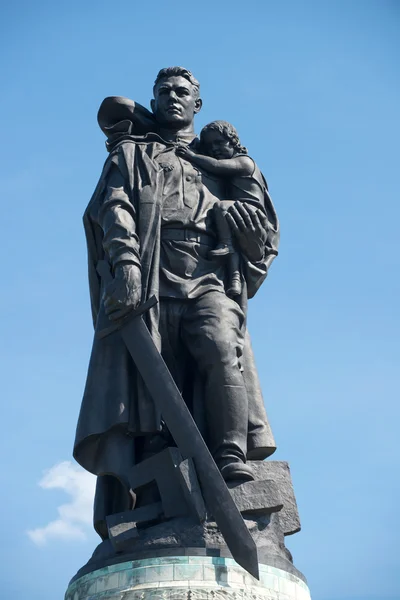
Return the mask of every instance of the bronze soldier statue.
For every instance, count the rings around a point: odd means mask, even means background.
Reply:
[[[108,156],[98,184],[84,216],[88,250],[90,291],[94,325],[97,331],[123,319],[131,310],[155,296],[158,301],[145,315],[146,324],[154,342],[161,353],[226,483],[250,481],[255,477],[246,460],[263,460],[274,452],[275,444],[267,419],[246,325],[247,305],[265,279],[270,265],[277,254],[279,223],[261,172],[257,177],[259,207],[237,200],[231,203],[226,216],[239,258],[240,284],[233,298],[227,295],[230,275],[226,259],[213,251],[219,244],[215,206],[219,201],[231,200],[226,173],[208,169],[192,156],[206,154],[194,132],[194,118],[202,106],[198,82],[187,69],[171,67],[159,71],[153,88],[152,113],[130,100],[119,97],[108,97],[100,107],[98,121],[107,136]],[[74,456],[83,467],[98,476],[94,514],[95,528],[103,539],[109,537],[105,517],[146,504],[146,494],[132,499],[128,475],[133,466],[175,443],[119,333],[104,337],[95,336],[75,442]],[[98,263],[105,260],[109,264],[114,280],[106,285],[98,273]],[[246,171],[242,177],[253,176]]]

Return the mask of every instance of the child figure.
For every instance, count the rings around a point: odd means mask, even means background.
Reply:
[[[240,273],[240,257],[234,248],[231,229],[226,219],[226,212],[235,201],[240,201],[249,203],[263,210],[264,192],[266,188],[265,180],[254,161],[248,156],[246,148],[241,145],[236,129],[226,121],[214,121],[204,127],[201,132],[200,137],[201,147],[207,155],[196,154],[191,149],[184,145],[179,145],[176,151],[178,155],[202,169],[220,177],[227,179],[229,183],[228,194],[229,200],[222,200],[214,205],[214,212],[219,242],[215,249],[210,251],[210,255],[214,257],[222,257],[229,256],[229,284],[226,292],[229,297],[240,295],[242,288]]]

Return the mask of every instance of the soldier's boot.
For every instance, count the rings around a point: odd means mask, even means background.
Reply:
[[[246,464],[248,417],[247,395],[244,387],[232,386],[223,386],[222,393],[218,394],[218,399],[213,398],[214,412],[217,404],[220,417],[207,425],[209,448],[223,477],[227,481],[237,480],[246,481],[254,480],[254,475],[251,468]]]

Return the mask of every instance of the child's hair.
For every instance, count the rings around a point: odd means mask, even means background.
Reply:
[[[241,154],[248,154],[247,148],[241,145],[238,134],[234,126],[227,122],[222,120],[218,120],[210,123],[205,126],[201,131],[200,136],[200,140],[202,147],[206,146],[204,138],[208,131],[217,131],[223,136],[230,141],[236,151]]]

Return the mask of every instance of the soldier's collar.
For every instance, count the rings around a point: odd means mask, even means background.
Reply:
[[[186,132],[168,133],[168,135],[165,135],[165,132],[158,132],[157,134],[161,139],[161,140],[167,144],[173,144],[178,143],[191,144],[197,136],[194,132]]]
[[[106,147],[109,153],[110,152],[123,142],[128,141],[139,143],[147,143],[158,142],[163,144],[166,146],[174,146],[178,143],[183,143],[189,145],[193,148],[200,142],[195,133],[182,133],[179,135],[174,135],[172,140],[167,140],[158,133],[154,132],[150,132],[143,136],[137,136],[126,133],[119,132],[114,135],[109,137],[106,143]]]

